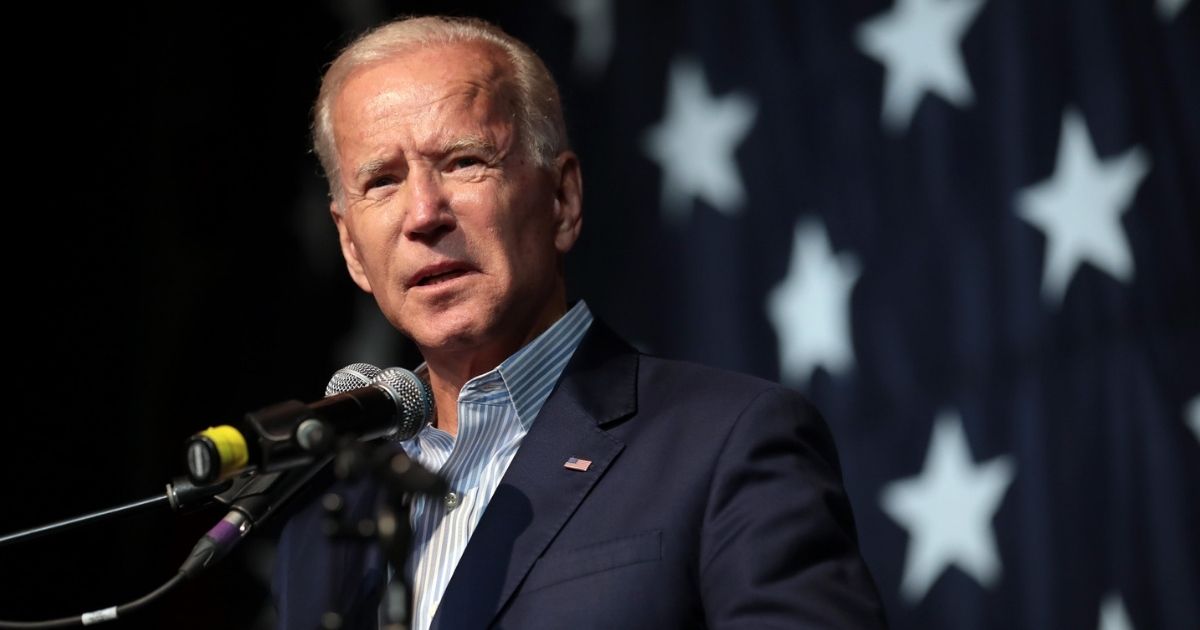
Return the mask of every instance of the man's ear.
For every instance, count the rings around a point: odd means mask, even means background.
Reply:
[[[365,292],[372,293],[371,287],[355,244],[350,234],[346,218],[339,209],[336,201],[330,201],[330,211],[338,231],[341,250],[350,276],[355,283]]]
[[[582,229],[582,177],[578,157],[572,151],[564,151],[556,158],[553,171],[556,183],[554,212],[555,226],[555,246],[560,254],[564,254],[572,248]]]

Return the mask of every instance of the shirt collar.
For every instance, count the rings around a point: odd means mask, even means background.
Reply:
[[[502,383],[524,429],[528,430],[594,319],[584,300],[580,300],[555,323],[492,370],[470,379],[463,387],[463,391],[483,389],[485,383],[497,380]],[[428,366],[424,362],[414,370],[422,379],[428,379]]]
[[[505,383],[520,421],[526,430],[528,430],[593,320],[590,310],[581,299],[548,329],[500,364],[496,369]]]

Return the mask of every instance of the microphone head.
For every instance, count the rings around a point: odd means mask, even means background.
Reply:
[[[381,373],[382,369],[371,364],[359,362],[348,365],[338,370],[331,378],[325,390],[325,396],[328,397],[370,385],[373,379]]]
[[[398,367],[390,367],[382,370],[371,380],[371,384],[386,389],[397,406],[397,431],[388,438],[392,441],[403,441],[414,437],[432,417],[434,407],[432,394],[427,384],[412,371]]]

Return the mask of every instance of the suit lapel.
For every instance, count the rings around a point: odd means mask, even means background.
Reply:
[[[456,568],[433,621],[432,628],[485,628],[512,596],[517,586],[625,445],[603,432],[601,425],[633,414],[636,408],[637,353],[599,321],[594,321],[529,431],[487,507]],[[570,457],[592,461],[584,471],[563,467]]]

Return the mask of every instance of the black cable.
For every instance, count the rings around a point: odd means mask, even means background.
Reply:
[[[161,505],[166,505],[176,512],[186,512],[207,502],[215,496],[228,490],[232,484],[232,480],[214,484],[199,486],[194,484],[186,477],[178,477],[166,485],[166,493],[142,500],[45,525],[12,534],[0,536],[0,547],[29,540],[48,534],[96,522],[111,517],[137,513]]]
[[[30,622],[0,621],[0,628],[9,629],[32,629],[72,627],[79,625],[91,625],[116,619],[134,611],[144,606],[173,588],[186,576],[181,571],[165,583],[152,592],[134,601],[114,607],[94,611],[75,616],[51,620]]]

